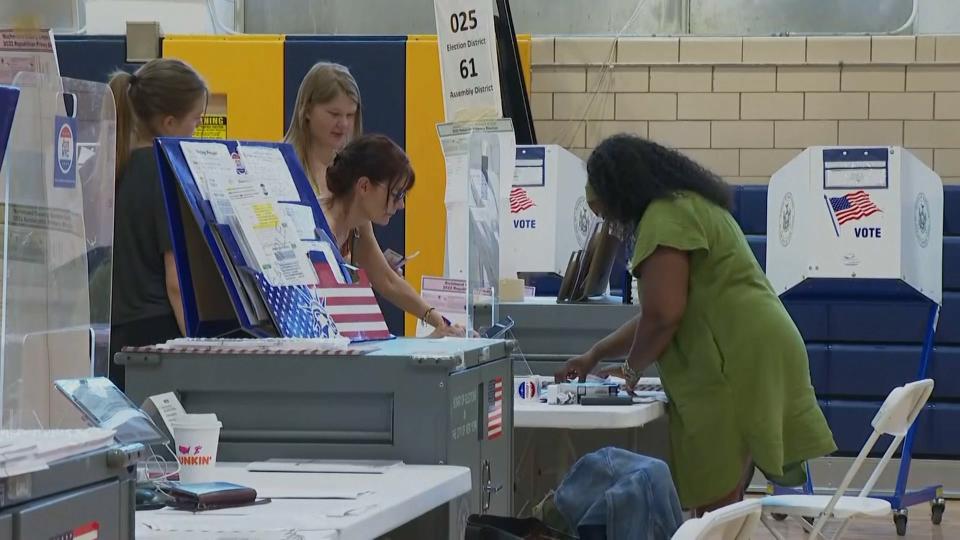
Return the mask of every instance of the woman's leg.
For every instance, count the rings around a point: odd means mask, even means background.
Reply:
[[[742,501],[747,487],[754,474],[754,466],[752,460],[748,458],[739,482],[733,490],[723,497],[711,503],[694,509],[693,512],[693,517],[700,517],[706,513],[711,512],[728,505]]]

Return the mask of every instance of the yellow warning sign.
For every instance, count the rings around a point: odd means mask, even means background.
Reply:
[[[227,118],[225,114],[219,115],[203,115],[200,125],[198,125],[193,135],[195,138],[208,139],[227,139]]]

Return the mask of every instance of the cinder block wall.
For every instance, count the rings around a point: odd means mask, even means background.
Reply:
[[[960,184],[960,35],[935,36],[688,38],[583,38],[579,37],[533,38],[532,108],[540,142],[560,144],[585,158],[601,139],[616,132],[634,132],[681,150],[735,184],[766,184],[771,174],[805,147],[816,145],[852,144],[902,145],[936,170],[946,183]]]

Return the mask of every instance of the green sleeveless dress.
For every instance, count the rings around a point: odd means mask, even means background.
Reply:
[[[801,485],[806,478],[801,464],[806,460],[830,454],[837,450],[830,430],[817,402],[811,382],[806,347],[797,329],[757,263],[738,224],[726,210],[693,193],[681,192],[673,197],[652,202],[637,227],[635,248],[630,267],[638,274],[640,265],[659,245],[690,252],[689,297],[683,319],[672,341],[657,362],[669,403],[672,472],[683,507],[692,508],[713,502],[733,491],[749,458],[770,480],[783,485]]]

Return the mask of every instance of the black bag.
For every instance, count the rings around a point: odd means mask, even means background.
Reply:
[[[488,515],[475,515],[468,516],[465,534],[465,540],[577,540],[577,537],[552,529],[536,518],[527,518],[523,519]]]

